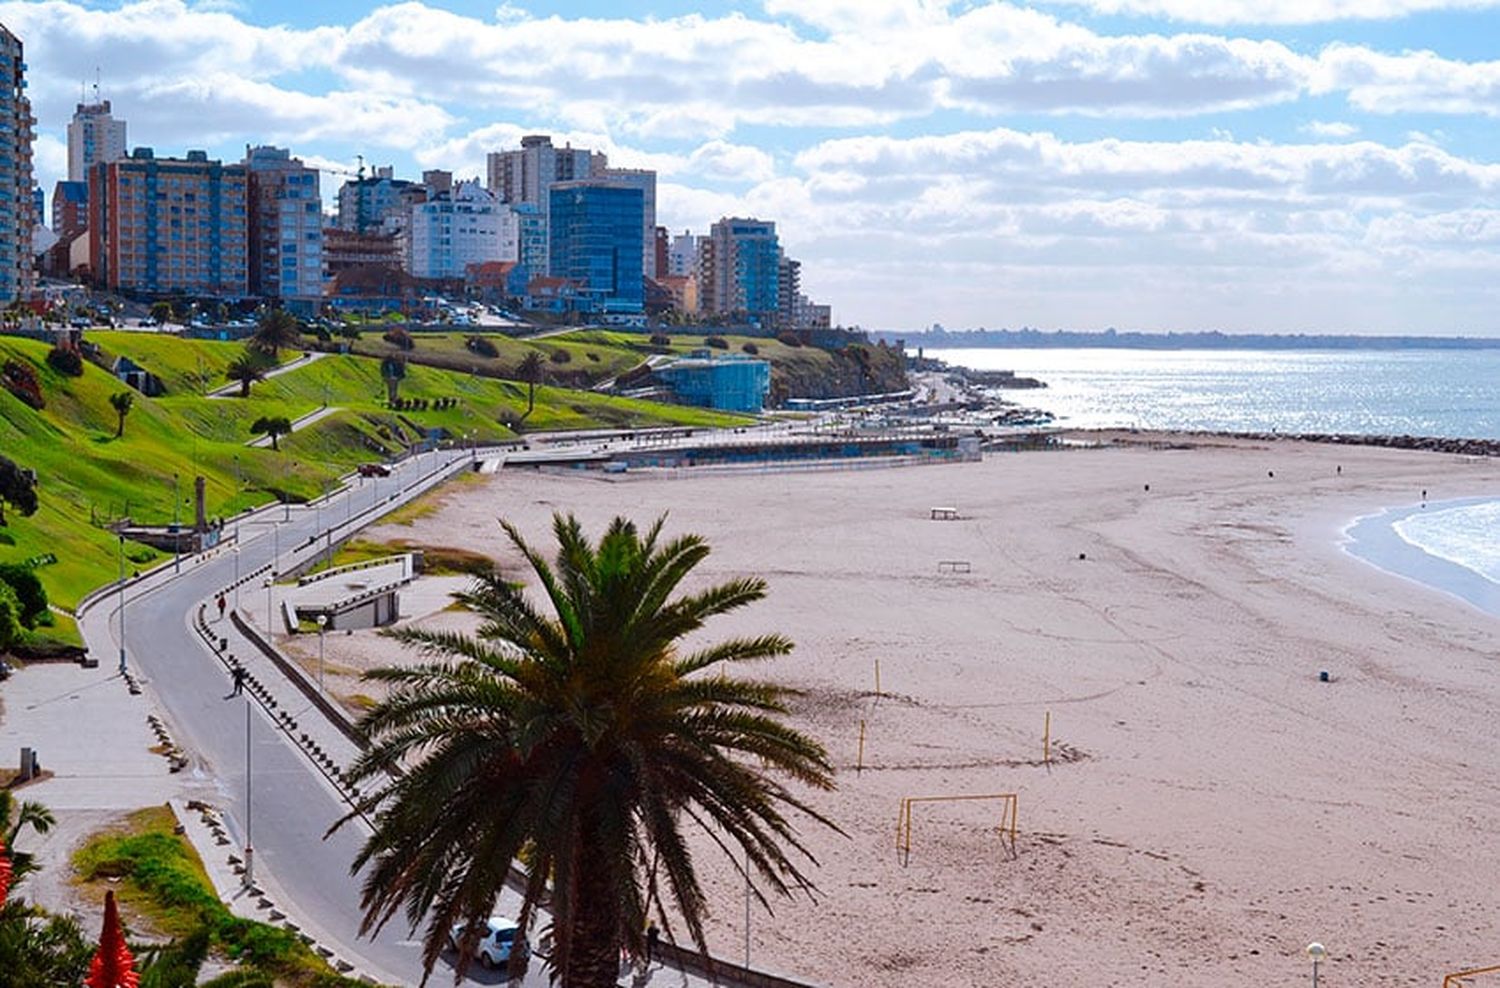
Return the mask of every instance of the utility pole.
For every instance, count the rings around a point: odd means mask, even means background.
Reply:
[[[174,485],[173,490],[174,494],[173,499],[174,568],[174,574],[180,574],[180,503],[179,474],[174,471],[173,476]]]
[[[127,663],[125,637],[125,575],[124,536],[121,532],[118,536],[119,582],[119,600],[118,605],[120,630],[119,651],[119,674],[124,675],[127,669]]]

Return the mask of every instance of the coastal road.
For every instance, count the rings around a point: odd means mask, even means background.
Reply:
[[[126,590],[125,645],[131,669],[157,698],[179,742],[197,758],[193,769],[213,779],[237,845],[249,831],[255,851],[255,873],[268,876],[292,911],[318,939],[367,974],[387,984],[412,985],[421,981],[420,946],[399,914],[377,938],[359,937],[359,880],[348,869],[369,831],[362,822],[351,823],[325,839],[326,830],[349,809],[336,791],[258,707],[227,695],[230,685],[221,661],[209,652],[191,625],[199,608],[241,575],[272,563],[281,570],[319,550],[331,525],[334,540],[417,496],[475,457],[469,450],[424,453],[394,468],[390,478],[359,478],[319,506],[308,505],[260,511],[239,526],[240,552],[183,560],[180,575],[171,577],[172,567]],[[112,593],[87,610],[82,623],[85,636],[102,664],[117,654],[118,600]],[[701,987],[708,982],[659,967],[644,984]],[[475,966],[462,985],[503,984],[504,977]],[[542,964],[533,962],[520,986],[540,988],[549,984]],[[451,956],[446,956],[434,972],[435,984],[452,982]],[[261,580],[242,587],[241,594],[256,594]]]

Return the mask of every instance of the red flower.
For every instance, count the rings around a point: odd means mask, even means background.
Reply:
[[[125,942],[120,925],[113,892],[106,893],[104,926],[101,935],[99,948],[92,961],[85,983],[89,988],[138,988],[139,977],[135,971],[133,958]]]

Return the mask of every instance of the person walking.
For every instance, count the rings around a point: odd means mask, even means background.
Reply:
[[[233,667],[231,673],[233,687],[231,696],[237,696],[242,695],[244,682],[246,677],[246,671],[243,666],[238,664]]]
[[[660,932],[654,922],[649,922],[645,934],[646,963],[648,967],[656,960],[660,936]]]
[[[227,604],[225,596],[222,593],[217,596],[217,606],[220,620],[222,621],[224,617]]]

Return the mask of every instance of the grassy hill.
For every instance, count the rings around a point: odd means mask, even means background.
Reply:
[[[360,462],[396,454],[431,428],[485,442],[514,437],[501,420],[519,419],[526,411],[526,384],[412,365],[400,387],[402,398],[456,398],[453,409],[397,412],[387,408],[377,358],[331,354],[253,386],[250,399],[205,397],[202,392],[223,383],[224,368],[243,351],[240,344],[190,340],[144,333],[102,332],[88,335],[110,356],[125,355],[162,378],[168,392],[157,399],[137,395],[122,438],[115,438],[116,416],[107,399],[125,386],[97,366],[86,364],[82,377],[65,377],[46,365],[47,344],[0,335],[0,365],[12,359],[34,367],[47,405],[38,412],[0,388],[0,452],[38,474],[39,511],[29,519],[7,511],[8,526],[0,528],[0,563],[53,553],[58,561],[37,570],[54,603],[71,608],[87,591],[116,577],[118,540],[103,525],[124,516],[149,525],[172,521],[175,473],[178,477],[179,518],[191,521],[192,477],[205,476],[208,515],[221,517],[276,498],[305,501]],[[705,411],[538,386],[535,410],[526,420],[527,430],[679,424],[702,426],[741,424],[745,420]],[[339,410],[282,440],[280,451],[247,447],[252,421],[265,414],[298,418],[326,404]],[[145,567],[160,555],[146,546],[128,543],[128,568]]]

